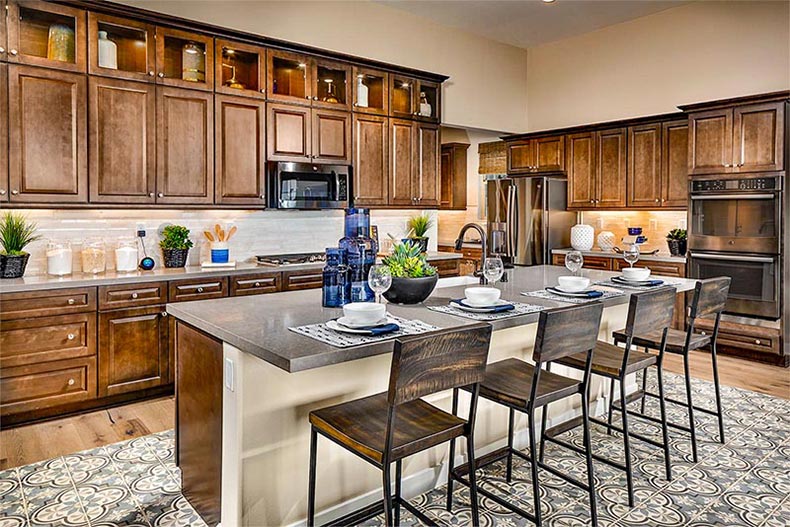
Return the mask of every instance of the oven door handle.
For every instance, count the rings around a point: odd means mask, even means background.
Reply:
[[[733,194],[699,195],[692,195],[691,200],[736,200],[749,199],[753,200],[758,199],[774,199],[775,194],[771,193],[767,193],[765,194],[741,194],[737,195]]]
[[[746,262],[767,263],[774,263],[774,258],[766,257],[759,257],[743,256],[733,255],[729,256],[708,254],[702,255],[698,253],[692,253],[690,258],[715,260],[738,261]]]

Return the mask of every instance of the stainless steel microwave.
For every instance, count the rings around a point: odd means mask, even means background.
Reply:
[[[350,199],[351,166],[286,162],[269,162],[268,167],[268,207],[282,209],[344,209],[350,206]]]

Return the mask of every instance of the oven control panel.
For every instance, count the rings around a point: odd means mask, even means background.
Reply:
[[[692,182],[691,192],[740,191],[777,190],[777,178],[769,177],[771,178],[726,179],[716,180],[696,180]]]

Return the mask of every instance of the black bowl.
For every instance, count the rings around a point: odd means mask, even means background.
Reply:
[[[430,296],[436,286],[438,279],[438,274],[433,276],[418,278],[399,278],[393,277],[391,286],[383,295],[388,302],[398,304],[416,304],[422,302]]]

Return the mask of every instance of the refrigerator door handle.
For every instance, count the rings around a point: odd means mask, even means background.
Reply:
[[[519,219],[518,214],[518,194],[517,186],[514,184],[509,187],[508,204],[508,210],[509,214],[508,221],[508,232],[509,256],[512,258],[516,258],[518,253],[518,223]]]

